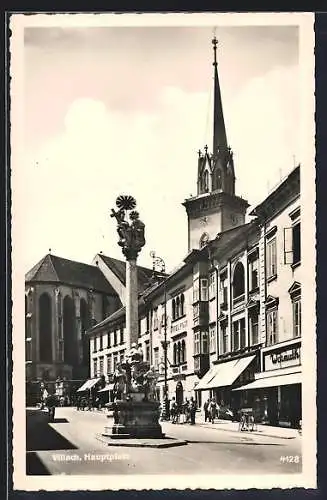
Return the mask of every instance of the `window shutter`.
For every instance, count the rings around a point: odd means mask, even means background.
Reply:
[[[289,228],[284,228],[284,264],[293,264],[293,235],[292,237],[293,231],[292,227],[287,227]]]

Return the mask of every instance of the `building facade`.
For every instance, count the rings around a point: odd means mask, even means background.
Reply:
[[[69,380],[82,380],[88,376],[90,363],[89,354],[89,342],[85,334],[90,327],[109,315],[121,305],[118,295],[97,267],[72,261],[48,254],[25,275],[25,337],[26,359],[26,380],[34,380],[53,381],[60,377]]]

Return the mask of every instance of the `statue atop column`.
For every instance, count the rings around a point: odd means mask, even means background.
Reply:
[[[145,225],[139,218],[139,213],[134,209],[136,206],[136,201],[132,196],[126,195],[120,195],[116,200],[117,212],[113,208],[111,211],[111,217],[115,217],[117,221],[117,230],[119,237],[118,245],[122,247],[122,252],[128,260],[136,259],[141,249],[145,244]],[[126,219],[127,213],[129,215],[130,223]]]

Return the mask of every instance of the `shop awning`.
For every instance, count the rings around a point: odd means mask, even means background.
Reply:
[[[245,385],[233,390],[235,391],[256,389],[273,387],[296,384],[301,384],[302,380],[302,377],[300,372],[291,374],[283,375],[277,375],[258,379],[246,385]]]
[[[85,382],[77,391],[78,392],[83,392],[90,389],[99,382],[100,378],[96,378],[98,379],[90,379]]]
[[[100,393],[110,391],[114,389],[114,384],[112,383],[113,384],[109,384],[103,388],[98,391]]]
[[[209,371],[203,378],[196,387],[195,390],[202,390],[228,386],[232,385],[234,382],[249,365],[255,357],[255,355],[247,356],[247,357],[229,361],[213,366]]]
[[[202,390],[207,388],[207,384],[215,377],[216,373],[216,367],[214,366],[206,373],[195,388],[195,390]]]

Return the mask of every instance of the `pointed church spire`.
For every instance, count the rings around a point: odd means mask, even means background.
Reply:
[[[214,68],[214,119],[213,142],[213,154],[216,155],[218,150],[218,148],[222,150],[227,150],[227,140],[223,112],[221,96],[218,74],[217,63],[217,47],[218,41],[215,35],[212,41],[214,53],[214,60],[213,64]]]

